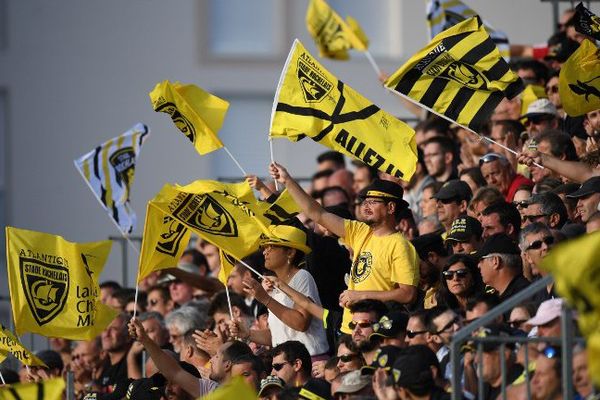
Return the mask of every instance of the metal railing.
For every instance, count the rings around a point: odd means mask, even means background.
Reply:
[[[461,382],[461,347],[468,342],[474,343],[477,347],[477,356],[482,357],[483,344],[492,342],[498,344],[500,348],[500,354],[504,354],[506,345],[520,343],[525,345],[524,375],[528,399],[531,399],[530,386],[529,357],[528,344],[541,342],[561,345],[562,370],[561,375],[563,395],[563,400],[573,400],[572,362],[573,344],[583,342],[583,338],[575,338],[573,325],[572,312],[569,307],[563,307],[561,317],[561,337],[521,337],[493,336],[481,337],[473,336],[474,332],[481,328],[494,323],[497,317],[509,311],[531,297],[536,293],[546,288],[554,279],[550,276],[546,276],[534,282],[525,289],[511,297],[476,320],[461,329],[454,334],[450,345],[450,360],[452,372],[451,380],[453,400],[462,399],[463,389]],[[503,400],[507,400],[507,369],[505,357],[500,357],[501,363],[501,395]],[[478,365],[478,398],[482,400],[484,383],[482,377],[482,363],[480,358]]]

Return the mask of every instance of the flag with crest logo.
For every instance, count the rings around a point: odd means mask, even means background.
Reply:
[[[308,31],[313,38],[319,50],[320,56],[335,59],[349,59],[348,50],[353,49],[360,51],[366,51],[368,47],[368,39],[355,19],[349,16],[345,22],[324,0],[310,0],[306,16],[306,22]]]
[[[60,236],[10,227],[6,227],[6,249],[8,280],[16,334],[19,336],[26,332],[36,333],[48,337],[56,337],[77,340],[91,340],[98,336],[114,318],[118,313],[101,303],[98,280],[111,250],[112,242],[107,241],[84,243],[75,243],[67,241]]]
[[[123,234],[129,234],[135,229],[136,221],[136,215],[130,204],[130,194],[134,179],[136,163],[142,146],[148,136],[149,130],[145,125],[138,123],[125,133],[102,144],[93,150],[74,161],[75,166],[80,173],[95,196],[110,216],[118,225]]]
[[[166,80],[157,84],[149,95],[153,108],[157,112],[163,112],[169,114],[175,125],[193,144],[199,154],[203,155],[224,147],[217,134],[221,128],[229,106],[228,102],[213,95],[194,85],[189,84],[185,85],[178,82],[172,83]]]
[[[600,50],[590,41],[585,38],[578,48],[561,67],[559,78],[559,93],[563,108],[569,116],[577,116],[585,114],[591,111],[600,109]]]
[[[47,367],[45,363],[37,357],[23,345],[17,337],[5,327],[0,324],[0,364],[10,354],[11,354],[24,365],[31,366],[36,366]]]
[[[503,98],[512,99],[523,90],[522,80],[510,68],[485,30],[479,17],[474,17],[453,26],[437,35],[427,46],[412,57],[384,83],[387,88],[406,96],[453,121],[477,131],[489,122],[489,117]]]
[[[580,2],[575,8],[575,13],[572,19],[576,31],[583,34],[593,38],[600,41],[600,18],[588,9]]]
[[[270,138],[286,138],[291,141],[297,141],[307,136],[319,143],[334,150],[339,151],[393,176],[409,181],[416,168],[417,153],[414,129],[378,107],[338,79],[328,71],[296,40],[293,45],[282,73],[274,101],[271,120]]]

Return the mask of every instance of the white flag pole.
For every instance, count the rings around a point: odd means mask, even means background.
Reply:
[[[225,288],[228,305],[231,321],[235,320],[234,319],[231,302],[229,290],[227,285],[225,285]]]
[[[370,50],[365,50],[364,53],[367,59],[376,73],[378,77],[378,79],[382,76],[382,72],[369,51]]]
[[[237,160],[231,153],[228,148],[224,145],[223,148],[239,169],[242,173],[244,177],[248,175],[247,174],[246,172]]]
[[[274,156],[273,141],[271,137],[269,137],[268,142],[269,140],[270,155],[271,163],[275,163]],[[275,178],[274,182],[276,191],[280,190],[279,189],[277,180]]]

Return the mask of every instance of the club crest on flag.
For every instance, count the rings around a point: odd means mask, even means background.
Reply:
[[[208,194],[186,194],[184,198],[180,200],[178,205],[173,212],[173,216],[179,219],[193,228],[212,234],[221,236],[234,237],[238,236],[237,224],[232,216],[221,204]]]
[[[24,289],[28,305],[37,323],[41,326],[53,320],[63,309],[66,303],[67,296],[69,289],[69,271],[64,264],[58,262],[61,258],[59,257],[53,257],[57,262],[54,263],[43,262],[34,258],[26,257],[23,251],[19,257],[21,279],[24,285]]]
[[[330,92],[333,87],[333,83],[326,79],[324,75],[317,69],[308,64],[308,63],[300,58],[298,60],[297,76],[304,95],[305,101],[308,103],[318,103]]]
[[[162,253],[172,256],[178,253],[182,240],[187,232],[187,228],[170,216],[163,216],[163,226],[165,227],[165,231],[160,234],[158,242],[156,246],[156,250]]]
[[[136,154],[133,147],[124,147],[116,151],[110,156],[109,161],[115,172],[115,176],[117,183],[121,186],[123,186],[122,181],[128,186],[133,183],[133,178],[135,171]]]
[[[159,97],[154,105],[156,112],[163,112],[169,114],[174,123],[179,130],[192,142],[194,142],[196,137],[195,130],[193,125],[188,118],[187,118],[180,112],[175,104],[171,102],[166,101],[166,99],[162,97]]]

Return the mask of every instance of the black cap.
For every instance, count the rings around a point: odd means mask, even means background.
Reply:
[[[521,254],[520,249],[515,241],[507,235],[503,233],[499,233],[491,236],[485,241],[479,251],[475,255],[478,259],[488,255],[497,253],[502,254]]]
[[[386,370],[390,370],[394,364],[396,360],[404,350],[396,346],[383,346],[379,349],[378,349],[371,364],[367,366],[363,366],[361,369],[361,375],[370,375],[374,374],[375,370],[379,368],[382,368]]]
[[[370,336],[381,336],[387,338],[396,338],[401,332],[405,332],[409,318],[407,313],[397,310],[388,313],[372,326],[374,331]]]
[[[363,200],[370,197],[393,201],[394,201],[408,208],[408,203],[403,200],[404,192],[402,187],[397,183],[390,181],[377,179],[359,193],[360,198]]]
[[[160,400],[162,396],[164,396],[166,380],[162,374],[158,373],[150,377],[141,379],[135,380],[129,384],[126,394],[124,398],[128,400]]]
[[[282,379],[278,377],[273,375],[270,375],[260,381],[260,388],[258,394],[258,396],[262,396],[260,395],[269,388],[273,387],[277,387],[281,389],[285,388],[285,381]]]
[[[331,385],[326,381],[322,379],[311,378],[303,385],[299,393],[299,398],[311,400],[324,400],[331,399]]]
[[[459,242],[466,242],[470,240],[472,236],[481,237],[482,233],[482,225],[477,219],[467,215],[463,215],[455,219],[452,223],[449,233],[445,240],[453,240]]]
[[[42,361],[45,363],[49,370],[56,369],[62,371],[64,366],[63,360],[58,352],[51,350],[41,350],[43,351],[38,351],[35,355]]]
[[[596,193],[600,193],[600,176],[596,176],[591,178],[587,180],[580,186],[578,190],[570,194],[566,195],[566,197],[571,198],[578,198],[587,196]]]
[[[578,190],[580,186],[579,184],[575,183],[566,183],[561,185],[560,185],[549,191],[557,195],[562,194],[568,195]]]
[[[407,352],[404,352],[398,356],[392,368],[392,377],[396,386],[408,388],[422,388],[433,387],[434,383],[433,373],[432,372],[428,360],[419,354]]]
[[[514,336],[518,336],[520,332],[518,330],[512,329],[508,326],[503,324],[494,324],[481,328],[474,333],[474,336],[479,338],[492,337],[506,338]],[[490,352],[495,350],[500,347],[500,342],[482,342],[482,350],[485,352]],[[508,342],[504,344],[510,349],[514,349],[515,343]]]
[[[456,179],[446,182],[434,196],[432,197],[438,200],[448,200],[455,199],[456,201],[460,201],[464,200],[468,202],[472,197],[472,192],[469,186],[466,182]]]
[[[426,259],[428,253],[432,251],[440,255],[446,255],[446,249],[444,245],[442,237],[439,233],[429,233],[427,234],[421,235],[411,240],[411,242],[418,254],[421,259]]]

